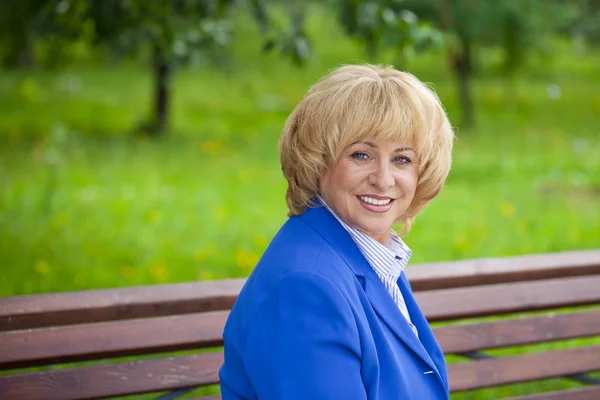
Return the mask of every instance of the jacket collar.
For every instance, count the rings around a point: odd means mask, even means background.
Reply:
[[[389,279],[397,280],[407,264],[411,254],[410,250],[399,237],[397,237],[395,232],[390,229],[390,236],[386,247],[367,235],[348,225],[329,207],[325,200],[320,197],[318,199],[322,204],[336,219],[350,235],[367,261],[383,282]],[[373,249],[377,249],[376,254],[366,249]]]
[[[370,266],[349,234],[336,219],[326,208],[319,205],[314,208],[309,208],[299,217],[320,235],[339,255],[359,279],[368,298],[375,311],[401,341],[402,341],[434,371],[443,387],[448,391],[445,365],[442,352],[434,338],[430,328],[413,297],[408,282],[402,273],[398,282],[411,317],[421,337],[421,331],[425,336],[423,342],[419,340],[403,317],[397,306],[376,273]],[[431,352],[431,357],[425,347]]]

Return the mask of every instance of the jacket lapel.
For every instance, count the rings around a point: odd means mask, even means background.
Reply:
[[[413,323],[417,329],[419,336],[419,340],[426,351],[429,358],[433,363],[435,367],[433,370],[437,372],[445,388],[448,392],[448,380],[446,362],[443,352],[433,333],[430,326],[415,300],[406,275],[403,272],[397,281]]]
[[[349,234],[328,210],[320,206],[307,209],[300,217],[329,243],[352,270],[360,281],[371,304],[378,315],[400,340],[404,343],[433,370],[442,382],[442,386],[447,387],[445,383],[446,378],[442,379],[440,375],[441,371],[426,351],[424,345],[429,349],[430,338],[427,334],[432,335],[428,324],[420,312],[407,283],[400,286],[401,291],[412,319],[414,314],[418,318],[415,324],[421,336],[422,329],[426,334],[426,342],[422,344],[414,333],[376,273],[370,266]],[[442,353],[442,361],[440,365],[444,365]]]
[[[417,324],[413,318],[415,304],[411,293],[401,290],[412,321],[415,325],[419,334],[419,338],[414,332],[398,308],[398,307],[377,275],[372,268],[367,273],[365,291],[373,307],[379,316],[388,326],[402,342],[403,342],[420,358],[426,363],[431,370],[438,374],[438,368],[428,353],[422,342],[421,332],[424,328],[421,323]],[[437,376],[443,381],[440,375]],[[410,301],[414,304],[409,305]]]

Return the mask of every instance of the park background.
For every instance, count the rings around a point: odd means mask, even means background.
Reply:
[[[600,237],[600,2],[589,0],[291,1],[105,1],[89,7],[87,0],[7,1],[0,2],[0,219],[1,296],[193,281],[247,276],[286,217],[285,184],[279,165],[276,143],[286,118],[313,82],[337,65],[362,62],[392,64],[431,84],[446,108],[457,133],[453,167],[443,192],[419,215],[406,241],[413,251],[412,263],[599,248]],[[455,395],[455,399],[485,399],[564,387],[572,384],[551,380]],[[536,346],[528,346],[514,351],[534,351]],[[560,342],[536,347],[560,347]]]

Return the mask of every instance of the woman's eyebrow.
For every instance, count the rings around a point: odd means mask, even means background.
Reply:
[[[377,145],[372,142],[368,141],[364,141],[362,142],[358,142],[364,144],[372,148],[377,148]]]
[[[397,152],[410,151],[416,154],[416,152],[413,148],[409,147],[400,147],[394,150],[394,152]],[[368,141],[361,141],[363,142],[358,142],[354,144],[364,144],[372,148],[377,148],[377,146],[375,143]]]

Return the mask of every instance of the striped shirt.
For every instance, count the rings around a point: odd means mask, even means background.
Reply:
[[[392,229],[387,245],[385,246],[369,236],[349,226],[337,216],[321,197],[318,197],[320,201],[348,232],[369,264],[374,270],[397,305],[401,313],[417,336],[418,336],[417,328],[413,325],[405,302],[397,283],[399,277],[406,267],[412,252],[397,234]]]

